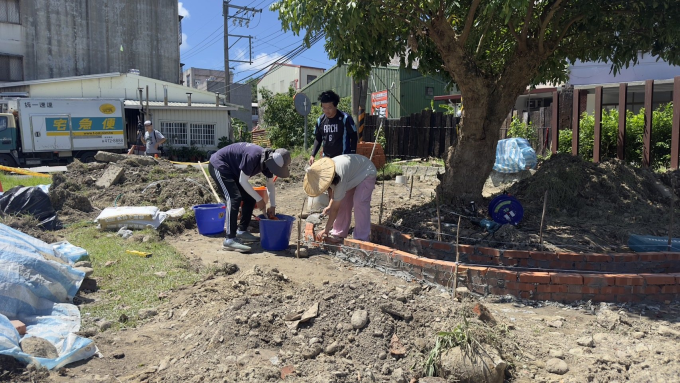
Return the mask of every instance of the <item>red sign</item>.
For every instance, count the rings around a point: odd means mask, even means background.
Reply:
[[[375,115],[376,114],[382,117],[388,118],[388,94],[387,89],[383,91],[375,92],[371,93],[371,114]]]

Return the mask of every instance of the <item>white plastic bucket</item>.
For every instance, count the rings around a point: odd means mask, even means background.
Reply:
[[[328,194],[324,193],[319,196],[315,197],[308,197],[307,211],[312,212],[319,212],[323,210],[323,209],[327,207],[330,201]]]

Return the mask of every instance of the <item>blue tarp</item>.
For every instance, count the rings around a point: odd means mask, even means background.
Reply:
[[[628,242],[628,247],[635,252],[664,252],[668,251],[675,252],[680,252],[680,238],[672,238],[671,247],[668,246],[668,237],[663,237],[644,235],[640,235],[630,234]]]
[[[526,139],[522,138],[508,138],[510,139],[499,140],[497,145],[496,154],[496,158],[493,170],[502,173],[516,173],[524,170],[535,169],[537,162],[537,157],[534,150]]]
[[[80,329],[80,311],[72,302],[84,278],[85,274],[70,265],[46,259],[44,255],[59,257],[49,244],[4,225],[0,223],[0,354],[9,355],[23,362],[39,364],[49,369],[59,368],[69,363],[88,358],[98,351],[90,339],[80,337],[74,334]],[[16,319],[26,324],[27,332],[24,337],[34,336],[46,339],[55,346],[60,355],[55,359],[38,358],[22,352],[19,343],[21,338],[10,322]]]

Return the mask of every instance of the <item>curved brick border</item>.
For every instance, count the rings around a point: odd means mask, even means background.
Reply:
[[[655,301],[662,302],[680,299],[680,273],[646,273],[630,272],[613,274],[564,269],[577,262],[619,265],[625,268],[645,267],[644,262],[676,262],[676,253],[601,254],[568,254],[578,256],[568,261],[559,259],[559,253],[518,251],[459,245],[461,263],[458,268],[458,284],[480,294],[511,295],[527,299],[569,302],[584,300],[619,302]],[[449,287],[453,285],[455,258],[454,246],[448,243],[412,238],[396,230],[373,224],[372,231],[372,241],[382,243],[387,242],[403,248],[425,251],[428,256],[419,256],[407,251],[369,242],[345,239],[346,251],[375,264],[404,270],[418,278]],[[466,264],[471,256],[485,256],[495,260],[513,259],[519,262],[515,265],[499,265],[491,266]],[[523,267],[541,267],[540,264],[529,266],[530,261],[564,262],[550,264],[555,271],[537,271],[523,270]],[[312,236],[313,224],[306,224],[305,238]],[[664,256],[665,261],[659,261],[650,255]],[[649,256],[650,261],[644,261]],[[528,263],[522,264],[522,259]]]

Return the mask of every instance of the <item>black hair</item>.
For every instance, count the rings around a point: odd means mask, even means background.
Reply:
[[[336,108],[340,100],[340,97],[336,93],[331,90],[327,90],[329,91],[322,92],[318,98],[318,99],[321,103],[325,103],[332,102]]]
[[[331,183],[332,185],[336,185],[340,182],[341,178],[339,175],[335,174]]]

